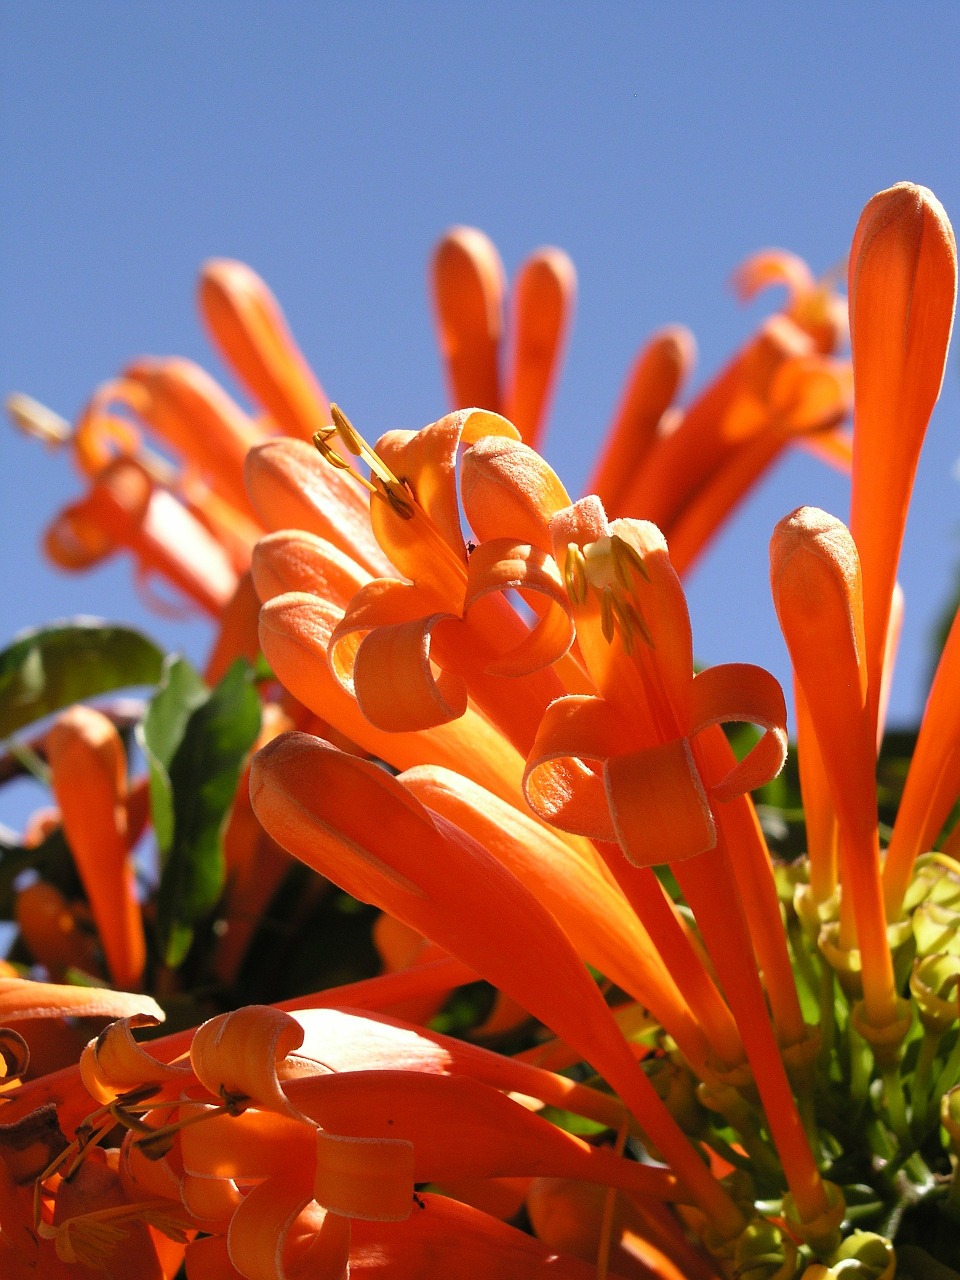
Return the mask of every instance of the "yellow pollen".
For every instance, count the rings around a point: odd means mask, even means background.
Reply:
[[[619,631],[626,654],[631,655],[635,638],[639,635],[648,646],[654,647],[653,640],[636,598],[637,577],[649,583],[650,576],[638,551],[618,535],[609,535],[581,547],[574,543],[568,544],[564,572],[565,585],[571,602],[576,605],[586,605],[592,590],[599,599],[601,631],[608,643],[612,643],[615,633]]]
[[[408,489],[386,466],[378,455],[368,446],[338,405],[331,404],[330,409],[334,424],[316,431],[311,439],[326,462],[338,469],[347,471],[370,492],[387,502],[397,515],[404,519],[413,519],[414,509],[412,497]],[[371,469],[370,481],[361,474],[332,447],[330,442],[333,437],[337,438],[349,453],[362,459]]]

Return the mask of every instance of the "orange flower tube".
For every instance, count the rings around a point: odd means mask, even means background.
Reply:
[[[231,259],[210,260],[201,271],[198,288],[199,307],[212,340],[243,384],[284,433],[309,440],[314,432],[330,422],[328,400],[290,333],[278,303],[261,278],[247,265]]]
[[[957,254],[953,232],[943,208],[928,189],[903,182],[875,195],[863,210],[853,240],[850,257],[849,292],[851,342],[855,387],[855,417],[850,528],[859,553],[863,580],[864,658],[868,689],[869,719],[876,725],[890,606],[914,476],[928,422],[941,388],[957,292]]]
[[[126,806],[126,759],[119,736],[111,721],[94,709],[79,704],[59,717],[46,738],[53,790],[61,813],[64,830],[91,905],[112,980],[121,987],[136,988],[141,980],[146,959],[145,941],[134,873],[127,843]]]
[[[856,924],[856,945],[860,948],[865,1005],[869,1021],[878,1029],[890,1025],[896,1018],[896,993],[881,890],[875,780],[875,723],[868,699],[868,674],[865,660],[860,565],[852,537],[840,521],[815,508],[800,508],[778,524],[771,540],[771,582],[774,601],[796,676],[804,695],[827,772],[839,824],[844,897],[848,921],[851,905]],[[841,928],[843,945],[852,946],[853,940]]]

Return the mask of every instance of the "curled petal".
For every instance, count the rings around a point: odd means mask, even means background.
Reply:
[[[467,708],[467,685],[460,676],[441,669],[436,674],[430,659],[431,631],[436,624],[451,615],[439,613],[424,618],[389,626],[382,626],[366,635],[356,651],[353,675],[354,690],[362,712],[375,727],[388,732],[426,729],[458,719]]]
[[[666,743],[608,759],[602,771],[616,839],[628,860],[637,867],[664,864],[684,860],[714,847],[716,843],[716,829],[705,791],[687,739],[676,739]]]
[[[442,621],[451,620],[451,615],[437,610],[434,599],[419,588],[390,579],[377,579],[367,584],[355,597],[330,639],[329,666],[345,689],[354,693],[364,715],[374,727],[387,732],[427,729],[459,718],[466,710],[467,690],[462,678],[444,670],[435,676],[430,656],[433,629]]]
[[[404,518],[387,502],[373,501],[370,511],[370,523],[381,547],[399,572],[446,598],[450,591],[463,588],[456,569],[466,570],[466,555],[457,499],[456,468],[458,448],[489,436],[516,440],[518,434],[512,424],[498,414],[479,409],[461,409],[418,431],[390,431],[379,439],[374,449],[388,468],[409,488],[416,500],[413,518]]]
[[[503,411],[519,430],[522,439],[535,446],[540,436],[573,311],[576,289],[576,274],[572,261],[562,250],[548,247],[539,250],[524,263],[516,279],[513,291],[512,351],[512,367],[508,376]]]
[[[446,363],[452,403],[457,407],[475,404],[494,411],[500,408],[498,361],[503,322],[504,270],[495,246],[483,232],[471,227],[455,227],[446,234],[436,247],[431,266],[434,305],[440,348]]]
[[[269,1006],[248,1006],[209,1020],[195,1032],[190,1051],[191,1064],[198,1079],[215,1097],[227,1095],[253,1100],[261,1105],[297,1118],[297,1113],[290,1108],[277,1077],[277,1065],[303,1042],[303,1031],[290,1015]]]
[[[197,1177],[238,1180],[245,1182],[283,1174],[294,1164],[300,1167],[310,1164],[313,1156],[314,1135],[312,1126],[272,1111],[250,1108],[239,1115],[212,1115],[201,1123],[183,1127],[179,1140],[184,1172]]]
[[[269,1178],[248,1192],[233,1215],[227,1235],[227,1246],[231,1262],[246,1280],[346,1280],[350,1245],[350,1220],[329,1213],[315,1202],[312,1193],[312,1170],[291,1167],[286,1176]]]
[[[303,593],[290,593],[270,601],[261,611],[260,638],[265,656],[280,680],[292,695],[362,748],[400,769],[423,763],[440,764],[468,772],[468,776],[515,805],[523,805],[519,786],[524,760],[489,722],[469,706],[461,718],[428,730],[391,733],[375,728],[362,712],[355,699],[334,676],[327,661],[332,636],[343,615],[324,601]]]
[[[556,512],[570,505],[569,495],[552,469],[534,450],[518,441],[490,438],[479,441],[464,454],[461,470],[461,494],[465,515],[475,535],[480,542],[506,537],[550,549],[549,522]]]
[[[489,593],[513,590],[535,593],[546,600],[546,606],[536,625],[518,645],[486,668],[486,674],[519,676],[537,671],[553,664],[569,650],[575,634],[565,587],[554,560],[538,547],[505,539],[480,543],[471,555],[469,563],[465,614],[476,600]]]
[[[778,285],[786,286],[791,301],[815,288],[815,281],[806,263],[796,255],[786,250],[772,248],[758,251],[749,257],[737,267],[731,279],[733,288],[740,302],[748,302],[764,289]]]
[[[413,1207],[415,1155],[413,1142],[398,1138],[372,1137],[351,1137],[321,1129],[316,1131],[316,1173],[313,1198],[332,1212],[344,1217],[380,1221],[402,1221],[408,1217]],[[367,1105],[365,1095],[361,1095],[361,1106]]]
[[[164,1015],[158,1010],[157,1014],[145,1012],[124,1017],[108,1026],[96,1039],[90,1041],[81,1055],[80,1069],[84,1084],[93,1097],[106,1102],[120,1094],[145,1084],[161,1084],[169,1081],[184,1083],[190,1078],[190,1070],[184,1065],[170,1065],[159,1061],[138,1044],[131,1033],[135,1027],[158,1025]],[[150,999],[140,996],[142,1002]]]
[[[763,735],[751,750],[724,778],[710,786],[710,797],[717,802],[723,802],[767,784],[781,772],[787,756],[786,707],[781,687],[775,678],[763,668],[749,664],[723,664],[703,670],[694,677],[691,737],[707,726],[729,723],[750,723],[763,727]]]
[[[309,440],[315,431],[330,422],[329,406],[325,396],[290,333],[278,303],[261,278],[245,264],[234,260],[222,259],[206,262],[199,279],[198,302],[211,338],[239,378],[285,433]]]
[[[528,759],[523,782],[525,797],[535,813],[563,830],[603,840],[616,839],[601,776],[584,762],[600,763],[618,749],[629,751],[635,744],[626,731],[624,719],[611,704],[602,699],[578,694],[556,700],[547,708]]]

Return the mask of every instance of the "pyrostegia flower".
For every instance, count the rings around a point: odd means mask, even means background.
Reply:
[[[675,569],[684,573],[739,502],[792,440],[802,440],[842,467],[849,467],[849,439],[836,430],[849,411],[848,366],[830,358],[846,334],[846,316],[829,280],[817,283],[802,260],[784,251],[766,250],[745,261],[734,277],[735,290],[744,301],[770,285],[785,285],[789,294],[785,311],[767,322],[705,390],[685,409],[674,403],[692,369],[696,347],[690,332],[676,325],[657,333],[637,356],[588,488],[612,513],[653,519],[667,536]],[[540,249],[520,268],[514,293],[506,374],[500,368],[507,327],[504,317],[504,270],[494,245],[476,228],[452,229],[435,248],[432,271],[438,338],[455,407],[474,405],[502,413],[515,424],[524,442],[538,446],[573,304],[573,266],[559,249]]]
[[[76,1070],[22,1084],[17,1039],[7,1046],[7,1117],[19,1126],[55,1105],[63,1150],[45,1147],[30,1218],[17,1191],[0,1200],[4,1233],[98,1265],[122,1265],[128,1223],[165,1238],[193,1280],[450,1274],[660,1277],[892,1275],[894,1232],[937,1231],[960,1195],[947,1144],[956,1142],[960,885],[956,835],[930,853],[960,789],[953,719],[960,641],[950,633],[884,867],[875,791],[876,749],[902,605],[892,596],[910,474],[943,370],[956,279],[952,235],[940,208],[923,189],[899,187],[867,205],[851,258],[856,404],[854,529],[805,507],[778,525],[772,549],[772,589],[795,669],[809,856],[775,868],[750,791],[773,783],[786,757],[786,702],[769,672],[736,662],[694,671],[692,631],[679,574],[783,444],[798,436],[842,458],[848,375],[830,360],[843,328],[832,292],[789,255],[765,252],[741,269],[739,291],[786,283],[789,302],[684,412],[673,404],[693,361],[686,331],[663,330],[642,353],[597,477],[600,493],[575,502],[534,448],[572,303],[572,271],[556,252],[541,252],[519,277],[507,377],[501,380],[503,274],[490,242],[463,228],[442,244],[435,263],[435,293],[454,397],[480,400],[418,431],[390,431],[371,447],[314,383],[269,294],[239,263],[208,268],[202,305],[222,347],[284,438],[261,439],[243,462],[249,503],[222,479],[210,488],[264,528],[211,666],[249,649],[256,591],[262,648],[281,686],[249,772],[249,803],[235,801],[229,831],[229,911],[260,912],[282,849],[382,914],[375,934],[389,973],[342,988],[225,1014],[147,1047],[132,1037],[143,1017],[116,1022],[91,1044]],[[499,1053],[416,1027],[454,987],[478,978],[492,986],[498,1002],[472,1033],[497,1038]],[[231,980],[246,939],[242,929],[215,954],[215,971]],[[538,1242],[495,1220],[525,1203]],[[742,721],[760,732],[735,754],[722,727]],[[140,363],[127,380],[159,396],[160,373]],[[612,1150],[571,1136],[584,1117],[606,1134]],[[898,512],[894,537],[877,524],[886,495]],[[553,1073],[596,1071],[604,1090]],[[882,442],[897,425],[908,443]]]

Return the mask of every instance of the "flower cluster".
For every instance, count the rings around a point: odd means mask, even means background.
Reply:
[[[46,546],[60,565],[78,569],[121,547],[222,621],[204,683],[173,663],[141,727],[150,777],[130,785],[114,721],[82,704],[62,712],[42,743],[63,828],[101,948],[93,951],[77,905],[41,878],[19,890],[21,934],[54,979],[101,965],[115,985],[169,996],[202,949],[194,932],[217,909],[206,960],[220,981],[231,984],[289,855],[380,914],[376,936],[387,973],[275,1004],[247,1004],[144,1046],[131,1033],[160,1016],[150,996],[106,994],[9,977],[8,1087],[0,1113],[0,1252],[16,1275],[81,1273],[260,1280],[353,1276],[613,1276],[892,1277],[895,1267],[920,1277],[959,1267],[955,1224],[960,1211],[960,867],[952,834],[934,851],[959,795],[960,622],[944,648],[887,848],[881,851],[875,772],[902,606],[895,577],[916,461],[942,379],[957,289],[956,247],[945,213],[927,190],[903,183],[871,199],[854,236],[848,280],[852,369],[835,356],[846,330],[843,303],[793,256],[768,250],[737,273],[740,294],[784,283],[789,301],[685,408],[675,403],[692,363],[692,338],[678,327],[660,332],[639,355],[586,497],[574,501],[537,447],[573,303],[573,268],[559,250],[538,251],[519,272],[506,325],[504,273],[492,245],[473,229],[451,231],[433,259],[434,300],[453,399],[458,408],[418,431],[390,430],[372,445],[319,389],[264,285],[240,263],[208,264],[200,304],[216,343],[263,412],[253,419],[187,361],[140,361],[96,394],[73,432],[23,397],[12,408],[23,427],[71,446],[91,488],[50,527]],[[807,854],[777,864],[751,797],[781,774],[788,751],[786,698],[769,672],[740,662],[698,669],[681,576],[784,446],[797,438],[852,472],[852,527],[812,507],[792,512],[772,533],[771,589],[792,662]],[[210,896],[193,804],[176,808],[176,783],[241,677],[235,658],[258,664],[262,707],[224,766],[222,878]],[[117,1016],[62,1072],[28,1077],[20,1030],[30,1017]],[[495,994],[491,1013],[469,1029],[491,1048],[431,1028],[448,994],[481,979]],[[129,861],[148,812],[166,863],[156,904],[137,892]],[[153,431],[176,462],[147,451],[142,431]]]

